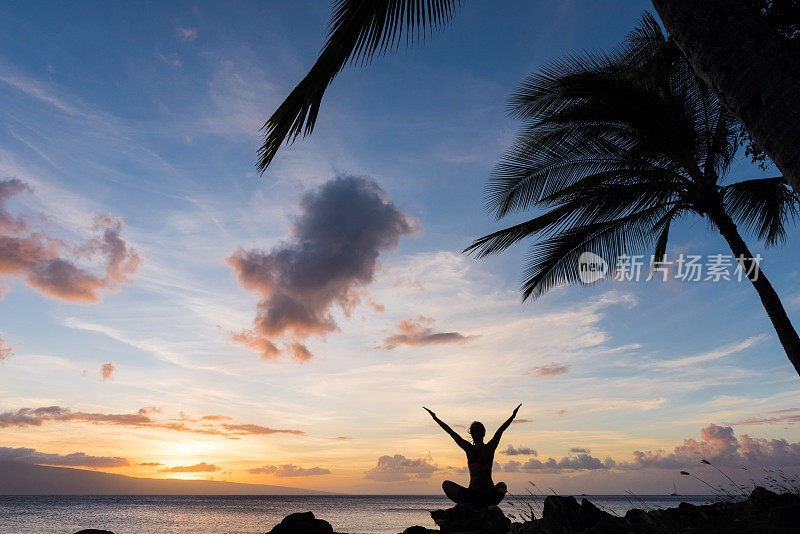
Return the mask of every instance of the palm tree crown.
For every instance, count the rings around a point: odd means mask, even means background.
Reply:
[[[540,207],[546,211],[538,217],[480,238],[465,250],[483,256],[498,252],[525,238],[536,236],[524,274],[523,299],[536,298],[557,285],[576,282],[579,278],[578,258],[587,251],[601,256],[613,271],[619,257],[651,254],[654,265],[664,261],[671,224],[678,219],[699,216],[721,233],[754,286],[792,364],[800,375],[800,340],[768,278],[754,268],[754,260],[736,225],[754,234],[769,247],[785,241],[787,224],[798,216],[798,199],[782,177],[748,180],[722,185],[738,148],[735,121],[667,39],[653,17],[646,13],[635,31],[613,52],[575,55],[554,63],[527,78],[510,98],[510,114],[523,122],[521,133],[494,172],[487,186],[488,208],[499,219],[511,213]]]
[[[782,178],[756,179],[721,185],[737,149],[736,123],[668,41],[652,15],[646,14],[621,47],[607,54],[597,53],[571,56],[546,67],[526,79],[510,99],[510,114],[524,123],[520,135],[495,170],[487,186],[488,206],[497,218],[536,207],[548,209],[543,215],[478,239],[467,250],[482,256],[501,251],[521,239],[536,235],[542,239],[533,246],[525,273],[523,297],[537,297],[558,284],[577,282],[577,257],[589,250],[613,263],[618,256],[651,252],[656,263],[664,257],[671,224],[678,219],[693,215],[703,217],[716,227],[725,216],[754,233],[769,246],[785,240],[787,221],[798,216],[796,199]]]

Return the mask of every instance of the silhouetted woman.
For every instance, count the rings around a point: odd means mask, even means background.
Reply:
[[[446,495],[457,504],[464,504],[477,507],[485,507],[499,504],[505,496],[507,489],[505,482],[494,484],[491,475],[495,450],[499,444],[502,435],[516,417],[521,404],[514,409],[510,418],[503,423],[497,430],[491,440],[487,444],[483,441],[486,433],[484,425],[476,420],[471,424],[468,431],[474,442],[470,443],[455,432],[452,428],[442,421],[429,409],[424,407],[430,414],[436,423],[443,428],[466,453],[470,477],[469,487],[467,488],[448,480],[443,482],[442,487]]]

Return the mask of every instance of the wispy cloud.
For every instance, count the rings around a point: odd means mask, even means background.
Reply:
[[[402,320],[396,326],[396,332],[383,340],[382,348],[386,350],[391,350],[400,345],[421,346],[451,343],[461,343],[469,340],[472,336],[467,336],[458,332],[442,332],[436,331],[432,328],[435,323],[433,318],[418,315],[415,319]]]
[[[175,34],[180,40],[190,42],[196,40],[198,36],[198,29],[190,27],[177,27],[174,31]]]
[[[330,469],[318,467],[305,468],[292,464],[284,464],[279,466],[271,465],[261,467],[248,469],[247,472],[253,474],[272,474],[278,477],[295,477],[314,476],[331,474]]]
[[[569,369],[568,365],[553,362],[549,364],[541,366],[535,366],[523,374],[540,377],[548,377],[562,375],[567,373]]]
[[[236,423],[222,422],[230,419],[201,420],[203,425],[195,425],[199,421],[186,418],[172,419],[154,419],[152,414],[157,412],[144,408],[135,413],[125,413],[121,414],[107,413],[78,412],[58,406],[26,408],[0,413],[0,428],[19,427],[36,427],[48,422],[67,422],[88,423],[100,425],[114,425],[210,435],[215,435],[236,439],[244,436],[286,434],[304,436],[305,432],[294,429],[278,429],[251,423]]]
[[[700,363],[720,359],[746,350],[766,341],[770,337],[765,334],[752,336],[742,341],[728,344],[713,350],[697,355],[677,359],[660,361],[650,364],[655,367],[668,368],[674,368],[690,366]]]
[[[46,453],[40,452],[32,448],[21,448],[0,447],[0,460],[41,465],[81,467],[102,468],[112,468],[129,466],[129,462],[125,458],[119,457],[107,457],[87,455],[85,452],[78,452],[67,454]]]
[[[0,333],[0,362],[10,357],[14,354],[12,347],[7,345],[6,341]]]

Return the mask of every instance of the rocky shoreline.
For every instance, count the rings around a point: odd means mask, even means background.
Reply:
[[[648,534],[652,533],[767,534],[800,534],[800,495],[793,493],[778,494],[762,487],[756,487],[747,497],[739,500],[725,499],[711,504],[697,506],[685,502],[674,508],[649,510],[631,509],[622,517],[606,513],[585,498],[579,502],[572,496],[548,496],[544,501],[541,517],[523,522],[511,522],[498,507],[490,507],[477,511],[464,506],[432,511],[431,516],[438,530],[420,526],[410,526],[398,534]],[[335,533],[330,523],[309,512],[289,514],[266,534],[347,534]],[[89,529],[80,531],[75,534],[114,534],[110,531]]]

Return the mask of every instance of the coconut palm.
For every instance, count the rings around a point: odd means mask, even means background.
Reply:
[[[722,235],[755,288],[792,364],[800,375],[800,340],[779,298],[763,271],[757,269],[751,252],[738,230],[750,231],[769,247],[785,241],[787,225],[798,216],[797,196],[782,177],[739,181],[723,185],[737,149],[736,122],[663,34],[655,19],[648,13],[620,47],[607,54],[600,53],[576,55],[555,62],[526,78],[510,99],[510,114],[523,122],[521,133],[495,170],[487,186],[488,206],[497,218],[536,207],[545,210],[541,215],[476,240],[467,250],[481,256],[496,253],[525,238],[536,237],[524,274],[523,299],[536,298],[557,285],[578,281],[578,257],[589,251],[607,260],[613,271],[620,256],[646,255],[656,267],[664,261],[671,225],[677,220],[695,217],[704,219]]]

